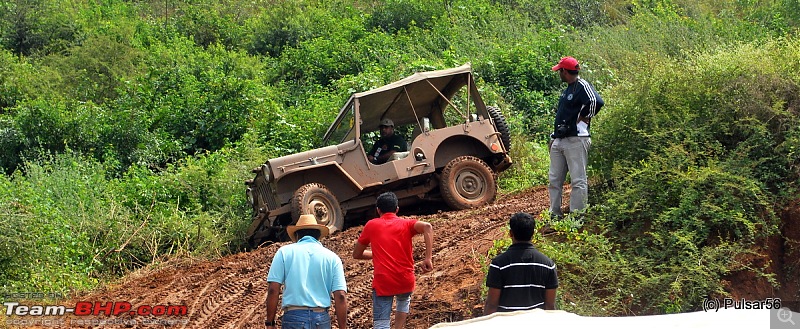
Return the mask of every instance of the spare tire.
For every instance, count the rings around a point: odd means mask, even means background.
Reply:
[[[487,106],[487,110],[490,116],[494,122],[494,124],[498,132],[500,132],[500,138],[507,153],[511,151],[511,142],[510,129],[507,123],[505,118],[498,108],[493,106]]]

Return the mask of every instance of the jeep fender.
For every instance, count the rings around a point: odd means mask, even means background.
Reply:
[[[364,188],[346,172],[337,162],[332,161],[310,166],[284,174],[277,183],[279,198],[284,205],[290,203],[295,191],[302,186],[311,183],[318,183],[327,187],[337,198],[339,203],[348,200],[358,195]],[[270,213],[270,216],[279,215]]]
[[[464,156],[468,155],[483,159],[493,156],[494,154],[483,142],[469,135],[457,135],[448,138],[440,143],[435,152],[435,167],[438,169],[442,168],[447,165],[450,161],[460,156]]]

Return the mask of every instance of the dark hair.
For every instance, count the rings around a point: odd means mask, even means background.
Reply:
[[[321,231],[318,229],[300,229],[296,231],[295,230],[295,234],[298,241],[299,240],[304,237],[306,236],[310,236],[317,240],[319,240],[319,239],[321,235]]]
[[[509,222],[510,229],[512,233],[515,240],[520,241],[530,241],[534,232],[535,228],[535,222],[533,218],[530,214],[523,212],[519,212],[512,215]]]
[[[376,207],[383,213],[393,213],[397,211],[398,207],[398,200],[396,196],[393,192],[386,192],[379,195],[376,202]]]
[[[577,70],[567,70],[565,68],[565,72],[566,71],[570,74],[573,75],[578,75],[579,73],[579,71]]]

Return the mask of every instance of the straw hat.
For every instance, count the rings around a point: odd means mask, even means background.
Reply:
[[[325,237],[329,234],[329,230],[327,226],[318,224],[315,215],[305,214],[300,216],[296,224],[287,227],[287,232],[289,236],[293,242],[297,242],[296,231],[303,229],[318,229],[320,232],[320,239]]]

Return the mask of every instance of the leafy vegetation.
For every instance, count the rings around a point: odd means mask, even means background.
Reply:
[[[561,83],[549,68],[563,55],[580,58],[584,77],[594,84],[608,104],[593,123],[592,206],[582,222],[571,218],[552,224],[559,232],[556,239],[535,238],[538,245],[559,264],[562,288],[558,306],[587,316],[675,312],[697,308],[704,295],[725,295],[722,278],[733,271],[744,270],[770,276],[742,261],[762,239],[778,233],[777,211],[797,195],[800,172],[799,78],[800,44],[796,38],[800,12],[796,1],[571,0],[320,1],[316,0],[248,1],[0,1],[0,169],[0,285],[7,290],[67,291],[89,289],[137,268],[177,256],[210,257],[240,251],[249,217],[241,182],[250,177],[250,169],[270,157],[313,148],[349,94],[377,87],[417,71],[472,63],[487,103],[501,108],[512,128],[515,166],[500,177],[502,191],[512,192],[547,183],[547,140]],[[495,253],[507,245],[499,241]]]

